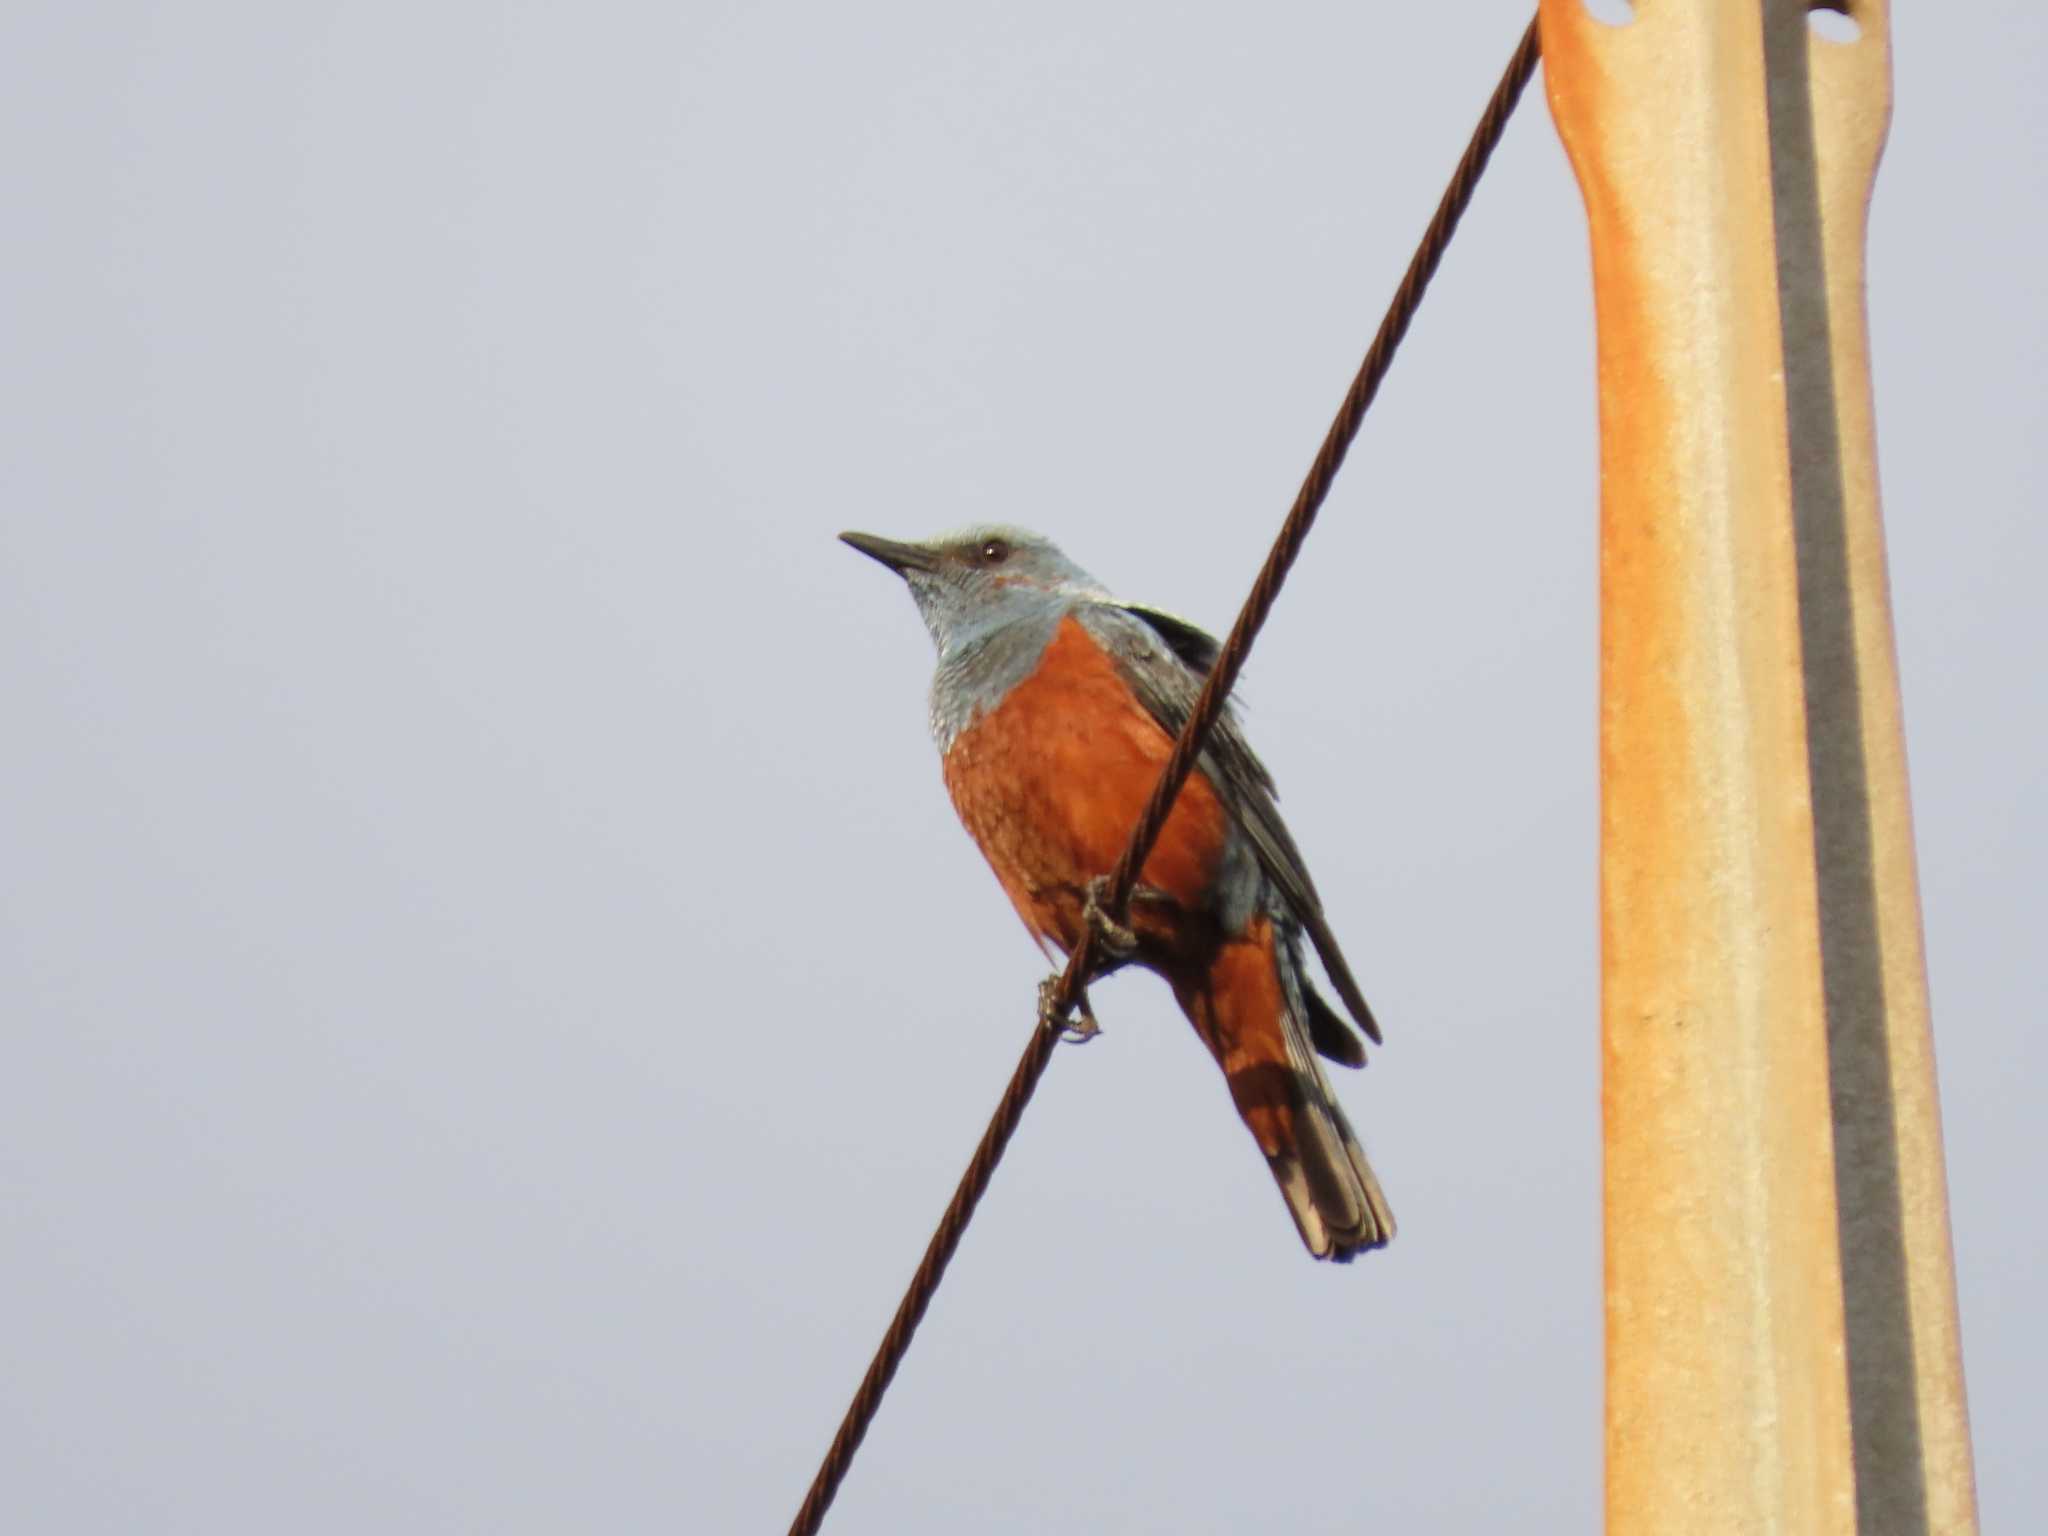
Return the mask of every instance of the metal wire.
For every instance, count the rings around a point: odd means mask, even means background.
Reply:
[[[1111,878],[1106,908],[1121,917],[1137,878],[1269,613],[1343,462],[1513,110],[1535,69],[1540,51],[1536,21],[1532,18],[1450,181],[1244,605],[1225,642]]]
[[[1540,58],[1537,21],[1532,18],[1468,143],[1358,371],[1212,669],[1114,872],[1104,907],[1121,919],[1136,881],[1308,534],[1490,158]],[[815,1536],[971,1218],[1060,1038],[1057,1022],[1082,998],[1097,961],[1092,929],[1071,955],[1051,996],[1050,1019],[1041,1019],[927,1249],[790,1527],[790,1536]]]

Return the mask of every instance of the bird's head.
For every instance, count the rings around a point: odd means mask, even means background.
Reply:
[[[1110,594],[1042,535],[1008,526],[979,526],[909,544],[862,533],[841,533],[841,540],[899,574],[905,581],[942,656],[1012,622],[1041,616],[1078,600],[1107,600]]]

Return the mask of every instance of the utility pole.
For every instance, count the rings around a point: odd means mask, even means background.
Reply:
[[[1976,1518],[1901,719],[1877,483],[1864,302],[1865,212],[1890,114],[1890,46],[1886,0],[1849,0],[1849,41],[1813,35],[1806,0],[1636,0],[1633,19],[1609,25],[1579,0],[1540,0],[1547,94],[1588,208],[1597,307],[1601,438],[1601,774],[1608,1530],[1610,1534],[1975,1532]]]

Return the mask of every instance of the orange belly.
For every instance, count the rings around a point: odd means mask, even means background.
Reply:
[[[1112,870],[1172,748],[1171,739],[1124,684],[1112,661],[1077,620],[1064,620],[1033,674],[952,743],[942,769],[957,811],[1032,933],[1069,951],[1079,943],[1087,884]],[[1157,965],[1198,945],[1206,950],[1222,937],[1209,910],[1209,894],[1229,833],[1228,813],[1210,783],[1198,772],[1190,777],[1142,874],[1140,882],[1165,898],[1139,902],[1131,915],[1149,961]]]

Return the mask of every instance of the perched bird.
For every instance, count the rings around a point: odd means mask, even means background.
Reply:
[[[1262,1151],[1310,1254],[1339,1261],[1387,1243],[1395,1228],[1389,1205],[1317,1061],[1317,1053],[1354,1068],[1365,1061],[1364,1045],[1308,980],[1302,948],[1306,935],[1356,1026],[1377,1043],[1380,1032],[1334,940],[1300,853],[1275,808],[1273,783],[1229,713],[1219,722],[1140,875],[1125,925],[1112,922],[1098,905],[1103,889],[1219,650],[1214,638],[1171,614],[1118,599],[1044,537],[1012,527],[980,527],[914,544],[849,531],[841,539],[903,577],[939,651],[929,717],[953,804],[1033,936],[1070,954],[1092,924],[1116,956],[1161,974],[1224,1073],[1237,1110]]]

